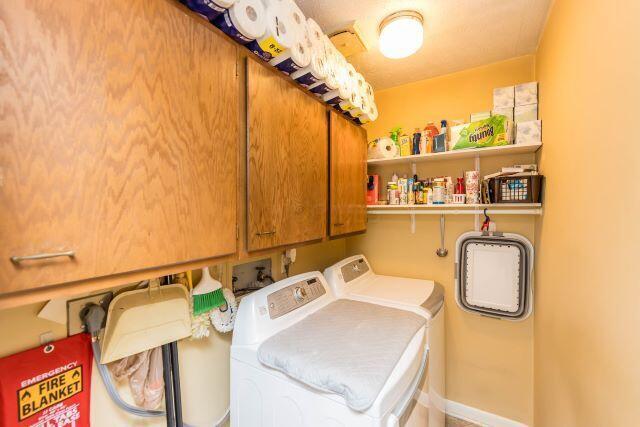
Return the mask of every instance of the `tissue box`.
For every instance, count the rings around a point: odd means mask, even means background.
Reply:
[[[492,110],[491,114],[492,116],[501,115],[506,116],[509,120],[514,121],[514,108],[512,107],[505,107],[503,108],[499,108]]]
[[[491,112],[487,111],[483,112],[479,112],[470,114],[470,120],[468,121],[473,122],[483,120],[488,118],[491,116]]]
[[[514,110],[514,119],[515,123],[532,121],[538,119],[538,104],[532,104],[530,105],[526,105],[516,106]]]
[[[515,86],[515,105],[517,106],[534,104],[538,103],[538,82],[530,82],[528,83],[520,84]]]
[[[493,91],[493,108],[495,109],[515,106],[515,90],[514,86],[507,86],[509,87],[495,88]]]
[[[533,143],[541,143],[541,120],[532,120],[534,121],[519,122],[516,126],[516,137],[515,142],[516,144]]]
[[[498,115],[482,120],[463,125],[453,127],[451,131],[453,147],[452,150],[506,145],[510,144],[512,139],[512,122],[502,115]]]

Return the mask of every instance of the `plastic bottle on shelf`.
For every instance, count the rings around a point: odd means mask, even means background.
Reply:
[[[412,145],[412,149],[411,153],[412,155],[416,155],[420,154],[420,146],[421,136],[420,129],[416,127],[414,134],[413,133]]]
[[[434,152],[434,144],[433,146],[434,139],[439,133],[438,129],[433,122],[429,122],[425,128],[425,132],[427,133],[428,146],[427,147],[428,152]]]
[[[457,181],[455,188],[455,194],[465,194],[465,192],[464,177],[459,177],[458,176]]]
[[[423,183],[420,181],[416,181],[414,185],[415,201],[416,204],[423,204],[425,203],[423,191]]]
[[[412,205],[415,204],[415,194],[413,190],[415,181],[414,178],[408,178],[407,183],[408,203],[408,204]]]
[[[420,154],[426,154],[428,151],[428,137],[426,132],[422,132],[421,134],[419,152],[420,150]]]
[[[440,133],[444,135],[445,145],[445,150],[446,148],[446,140],[447,142],[449,138],[448,133],[448,125],[447,120],[443,120],[445,119],[441,120],[441,126]]]
[[[432,180],[428,179],[424,187],[424,203],[431,205],[433,204],[433,187]]]

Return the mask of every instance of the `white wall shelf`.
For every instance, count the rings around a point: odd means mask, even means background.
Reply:
[[[502,146],[456,150],[439,153],[431,153],[392,158],[390,159],[370,159],[366,162],[371,166],[378,165],[390,165],[451,160],[465,158],[475,158],[495,156],[534,153],[541,148],[542,143],[534,143],[530,144],[514,144]]]
[[[511,204],[454,204],[432,205],[367,205],[368,214],[373,215],[482,215],[487,208],[487,215],[542,215],[542,207],[541,203],[515,203]]]

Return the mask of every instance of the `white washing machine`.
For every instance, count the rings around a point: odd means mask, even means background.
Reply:
[[[231,349],[231,427],[339,427],[395,427],[409,406],[420,383],[428,359],[426,321],[411,309],[391,307],[388,303],[365,303],[349,298],[337,299],[321,272],[310,272],[283,280],[243,297],[237,313]],[[379,390],[372,392],[371,385],[382,378]],[[314,383],[314,377],[320,377],[320,382]],[[291,369],[283,372],[283,366]]]
[[[429,352],[426,379],[428,387],[429,427],[445,426],[445,341],[444,318],[444,287],[430,280],[426,280],[388,276],[375,274],[368,261],[364,255],[357,255],[345,259],[324,270],[324,275],[337,298],[349,298],[411,310],[427,318],[426,340]]]

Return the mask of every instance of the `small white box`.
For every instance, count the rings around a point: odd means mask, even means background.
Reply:
[[[517,123],[516,128],[516,137],[515,142],[516,144],[531,143],[538,143],[542,142],[541,137],[541,120],[532,120],[534,121],[522,122]]]
[[[505,107],[503,108],[499,108],[492,110],[491,114],[492,116],[501,115],[506,116],[510,121],[514,121],[514,108],[512,107]]]
[[[473,122],[486,119],[490,117],[492,112],[488,111],[484,111],[486,112],[481,112],[471,113],[470,118],[470,122]]]
[[[530,82],[521,84],[515,86],[515,105],[518,106],[534,104],[538,103],[538,82]]]
[[[509,87],[494,88],[493,93],[493,109],[503,108],[508,107],[515,107],[515,86],[507,86]]]
[[[538,104],[531,104],[529,105],[516,106],[514,110],[514,119],[515,123],[532,121],[538,119]]]

